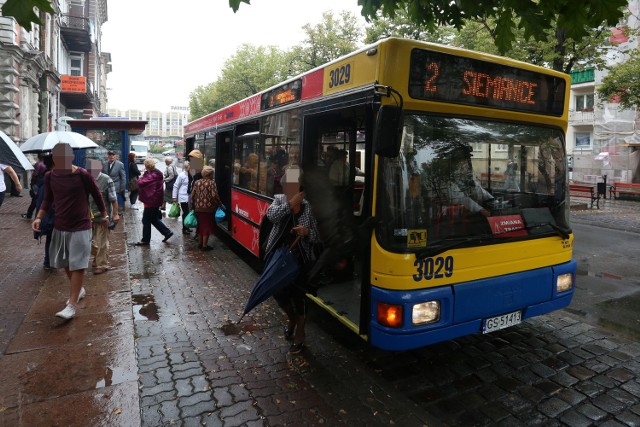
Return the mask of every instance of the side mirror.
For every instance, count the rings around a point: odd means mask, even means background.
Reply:
[[[384,157],[398,157],[401,143],[402,120],[403,116],[401,107],[389,105],[384,105],[379,109],[375,126],[374,147],[375,154]]]

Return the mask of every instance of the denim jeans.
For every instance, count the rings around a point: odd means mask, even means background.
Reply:
[[[150,243],[151,237],[151,227],[152,225],[165,237],[171,233],[170,229],[162,222],[162,214],[159,207],[145,207],[143,211],[142,221],[143,227],[143,234],[141,242]]]

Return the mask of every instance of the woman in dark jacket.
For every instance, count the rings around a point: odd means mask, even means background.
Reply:
[[[135,162],[135,153],[129,153],[128,158],[128,174],[129,178],[128,183],[129,183],[130,199],[130,209],[139,209],[135,205],[138,198],[139,191],[137,182],[139,177],[141,174]]]
[[[142,240],[134,244],[137,246],[149,246],[151,238],[151,224],[164,236],[163,242],[165,242],[174,234],[162,221],[162,215],[160,209],[163,203],[164,197],[164,184],[163,173],[155,168],[155,159],[146,159],[144,163],[146,169],[144,173],[138,180],[139,192],[139,196],[144,205],[142,220],[143,228],[143,233]]]

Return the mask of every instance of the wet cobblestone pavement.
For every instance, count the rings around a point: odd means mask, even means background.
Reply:
[[[331,317],[310,305],[305,353],[290,358],[283,335],[283,316],[273,301],[267,301],[236,323],[258,275],[230,248],[212,236],[213,252],[198,252],[196,242],[180,234],[178,220],[164,219],[175,234],[165,245],[154,229],[151,247],[127,246],[141,237],[140,211],[126,210],[126,226],[113,233],[112,270],[100,276],[87,275],[88,296],[82,301],[78,318],[64,324],[53,316],[65,299],[68,287],[62,272],[44,273],[40,266],[42,249],[29,235],[29,223],[19,217],[28,204],[27,198],[7,198],[0,212],[0,259],[3,265],[0,281],[0,426],[68,425],[125,426],[207,425],[211,426],[350,425],[375,426],[537,426],[640,426],[640,343],[616,333],[585,323],[567,311],[556,312],[492,334],[467,337],[408,352],[386,352],[372,349]],[[602,210],[572,210],[572,221],[640,232],[640,203],[607,200]]]

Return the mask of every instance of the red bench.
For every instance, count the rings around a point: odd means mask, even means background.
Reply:
[[[640,196],[640,183],[633,183],[615,182],[610,189],[610,196],[616,199],[622,194],[628,194],[633,195]]]
[[[594,187],[587,185],[569,184],[569,193],[571,197],[576,197],[589,198],[591,203],[590,206],[592,209],[595,202],[597,207],[599,210],[599,202],[600,196]]]

